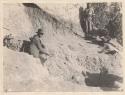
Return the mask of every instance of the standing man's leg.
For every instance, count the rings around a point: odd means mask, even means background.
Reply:
[[[93,29],[92,23],[92,19],[90,17],[88,20],[88,36],[90,37],[92,33],[91,33]]]
[[[88,37],[88,27],[89,29],[88,24],[88,20],[86,18],[85,24],[85,28],[86,26],[85,31],[85,36]]]

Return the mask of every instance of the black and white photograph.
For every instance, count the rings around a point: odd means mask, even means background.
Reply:
[[[86,2],[84,3],[3,3],[3,9],[2,7],[3,15],[3,23],[2,27],[3,33],[3,76],[3,88],[4,92],[104,92],[109,91],[123,92],[123,66],[122,62],[123,44],[123,30],[122,28],[123,14],[122,10],[123,6],[121,2]]]

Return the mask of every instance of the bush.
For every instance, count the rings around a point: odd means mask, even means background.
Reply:
[[[92,5],[94,9],[95,15],[93,19],[93,22],[96,27],[100,29],[101,28],[106,28],[108,29],[110,33],[109,34],[111,38],[116,38],[119,44],[120,43],[122,45],[123,45],[122,32],[122,14],[120,13],[121,3],[111,3],[110,5],[107,3],[92,3]]]

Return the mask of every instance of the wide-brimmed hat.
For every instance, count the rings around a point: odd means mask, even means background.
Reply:
[[[42,29],[38,29],[39,30],[35,33],[41,34],[44,34]]]

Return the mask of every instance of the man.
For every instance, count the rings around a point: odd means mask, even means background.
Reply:
[[[83,31],[84,32],[86,32],[85,28],[86,30],[86,28],[84,14],[85,16],[83,7],[80,7],[79,10],[79,14],[80,24]]]
[[[37,34],[36,36],[35,34],[31,40],[30,49],[30,54],[32,55],[36,58],[40,58],[41,62],[44,63],[46,59],[43,58],[42,55],[49,55],[45,52],[43,51],[45,51],[45,47],[42,43],[40,39],[43,35],[43,30],[42,29],[38,29],[38,32],[36,32]]]
[[[94,12],[93,8],[92,8],[90,3],[87,3],[87,7],[84,12],[85,16],[84,14],[85,24],[86,28],[85,26],[85,32],[86,36],[89,36],[89,33],[93,30],[94,24],[93,26],[93,21],[92,21],[94,14],[95,16]]]

